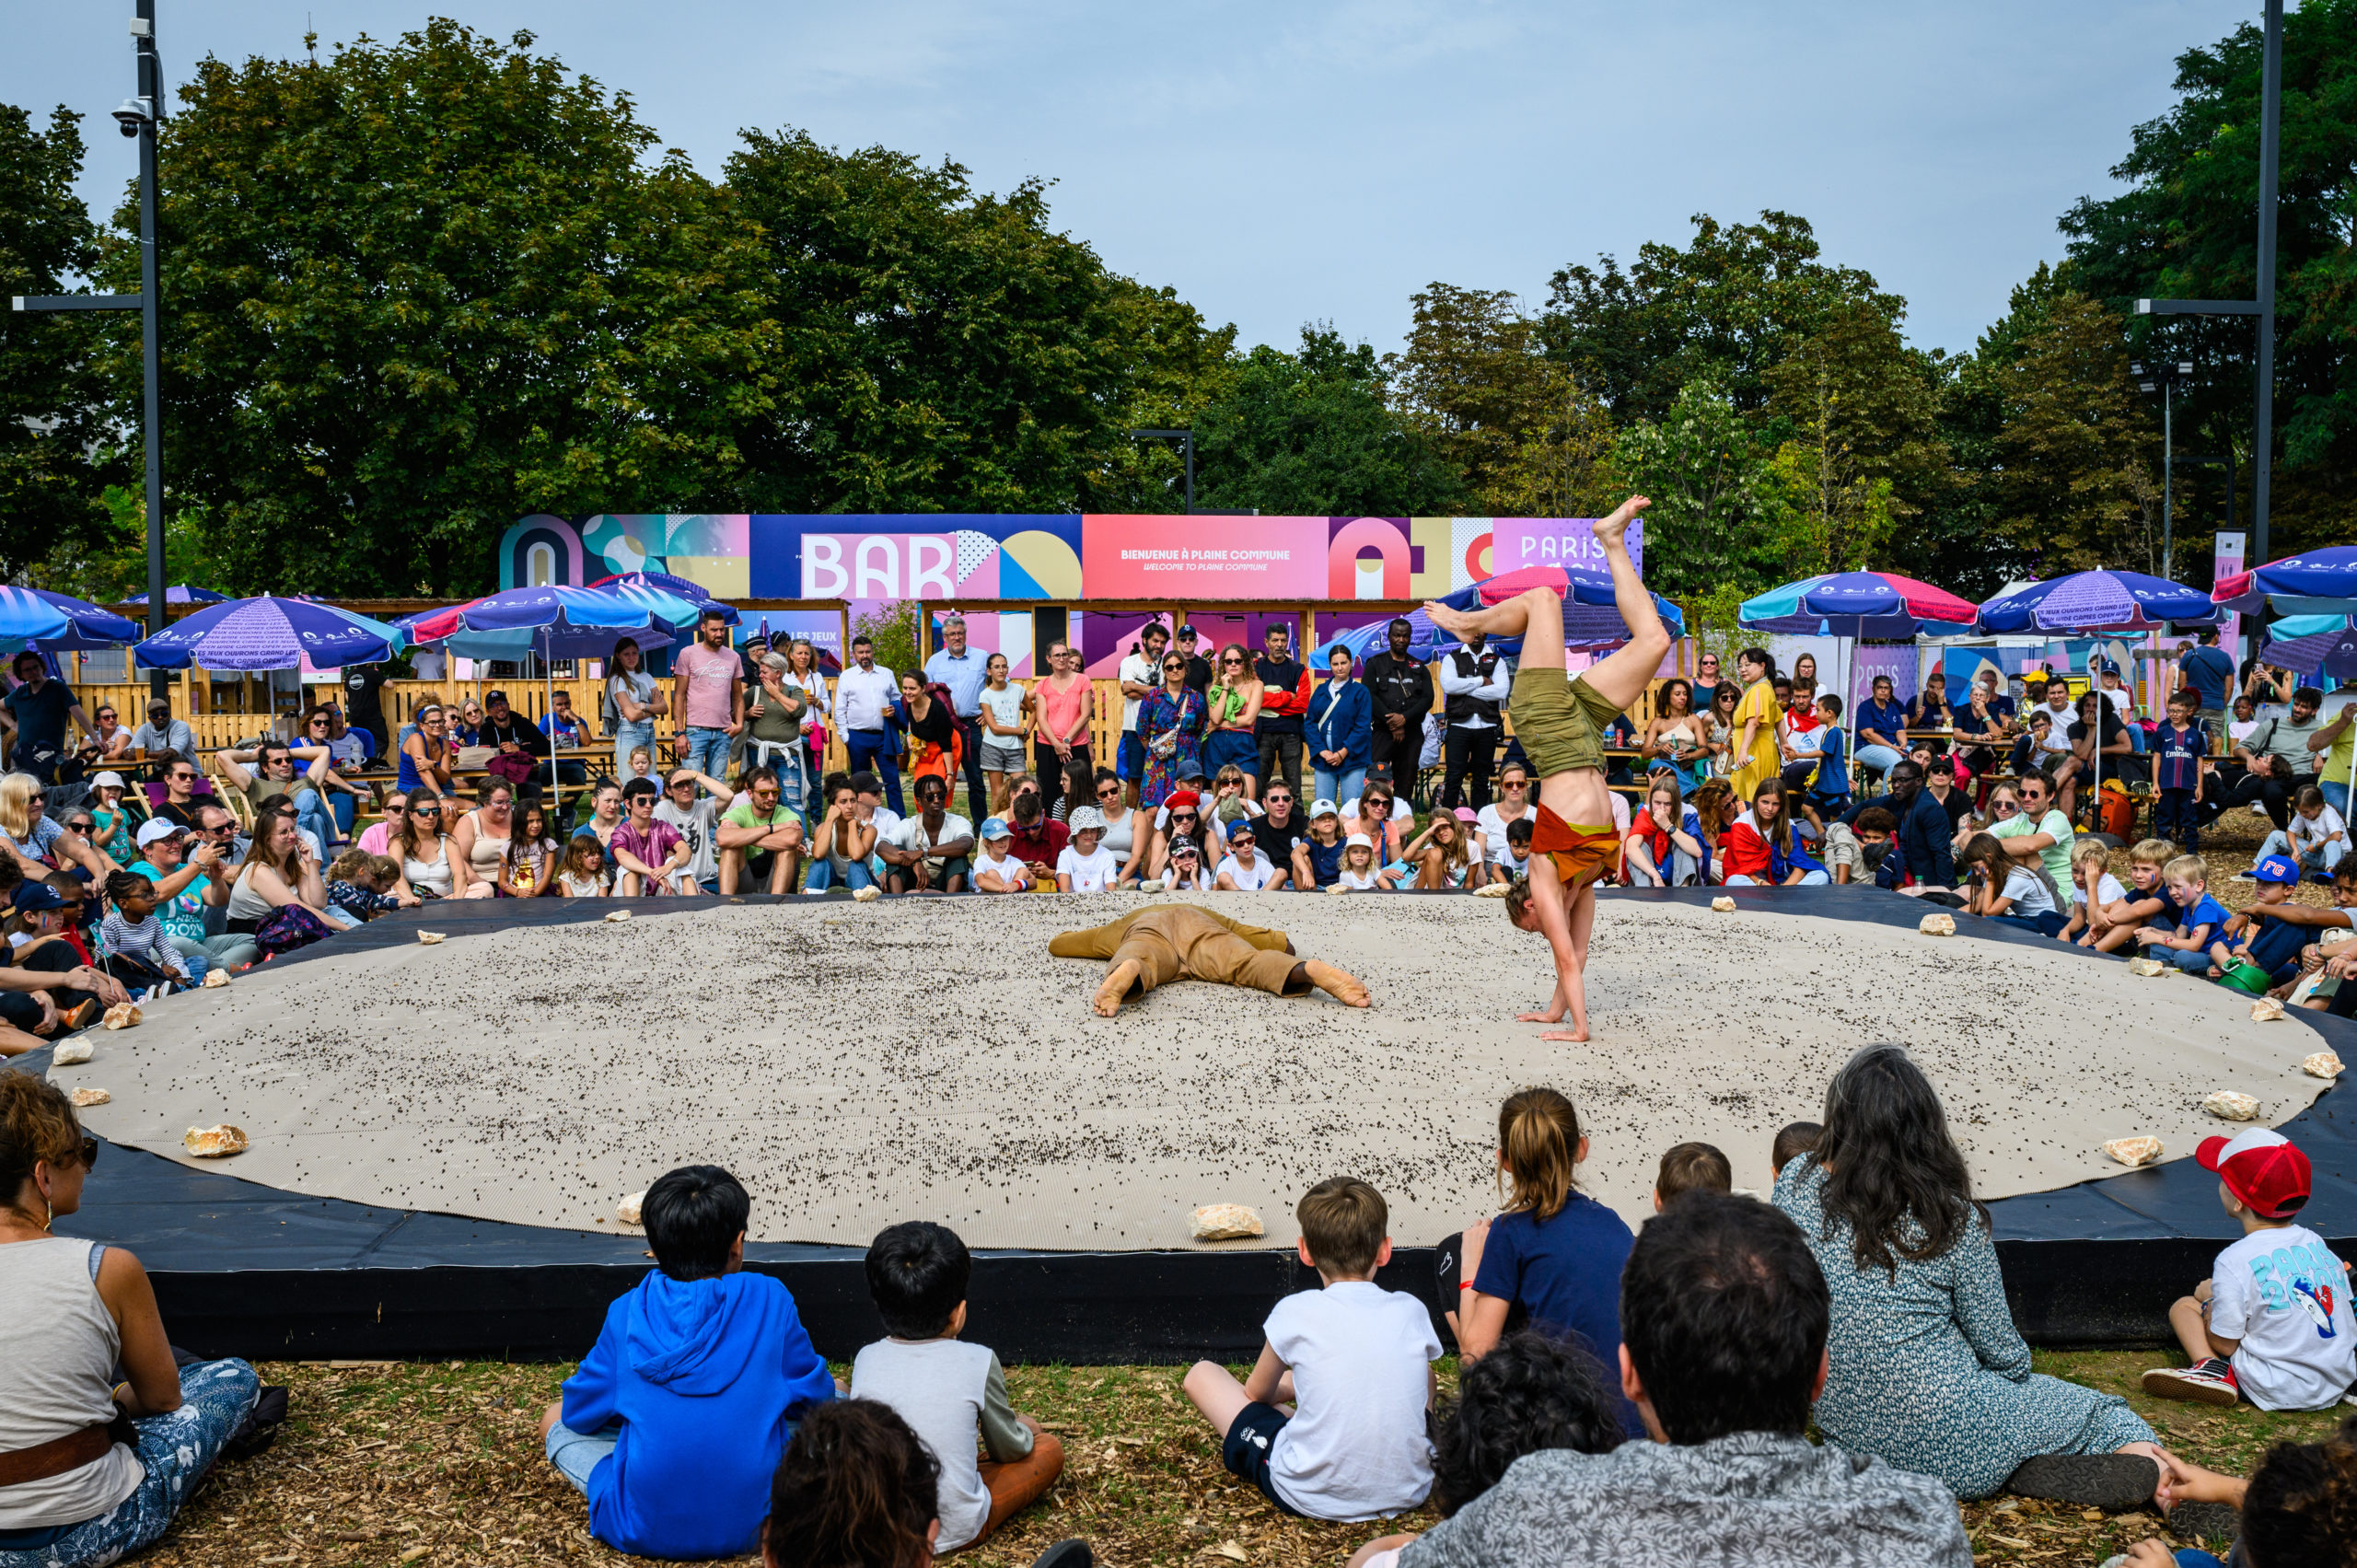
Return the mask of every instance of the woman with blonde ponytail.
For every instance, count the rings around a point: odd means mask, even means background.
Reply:
[[[1504,1212],[1441,1243],[1435,1265],[1442,1292],[1462,1304],[1446,1314],[1466,1363],[1486,1354],[1508,1330],[1525,1326],[1551,1339],[1574,1344],[1595,1359],[1607,1388],[1618,1388],[1620,1337],[1618,1314],[1620,1276],[1634,1237],[1617,1214],[1578,1190],[1577,1168],[1590,1150],[1571,1100],[1552,1088],[1534,1086],[1517,1090],[1500,1108],[1496,1163]],[[1632,1437],[1643,1434],[1632,1406],[1615,1397],[1624,1428]]]

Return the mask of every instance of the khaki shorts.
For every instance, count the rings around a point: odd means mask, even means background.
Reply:
[[[1515,733],[1535,775],[1542,779],[1552,774],[1584,769],[1605,772],[1602,730],[1620,717],[1621,710],[1594,691],[1583,678],[1569,678],[1560,667],[1516,669],[1508,707]]]

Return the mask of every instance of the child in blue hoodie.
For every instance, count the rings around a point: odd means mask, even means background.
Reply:
[[[777,1279],[741,1272],[750,1199],[732,1176],[715,1166],[690,1166],[658,1179],[642,1199],[642,1220],[658,1267],[610,1307],[598,1342],[545,1413],[541,1428],[548,1458],[588,1499],[592,1535],[619,1551],[652,1557],[695,1560],[737,1556],[755,1551],[780,1456],[806,1410],[836,1398],[837,1387],[801,1325],[792,1297]]]

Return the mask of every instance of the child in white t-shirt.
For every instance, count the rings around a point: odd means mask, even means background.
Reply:
[[[1364,1519],[1403,1512],[1422,1504],[1433,1484],[1432,1452],[1424,1425],[1435,1386],[1431,1365],[1442,1353],[1422,1300],[1376,1285],[1374,1272],[1391,1257],[1387,1204],[1376,1189],[1356,1179],[1336,1178],[1318,1183],[1297,1204],[1298,1256],[1318,1272],[1323,1288],[1287,1295],[1268,1317],[1264,1347],[1248,1378],[1240,1384],[1223,1365],[1197,1362],[1184,1378],[1185,1392],[1223,1439],[1223,1463],[1230,1472],[1256,1485],[1282,1512],[1330,1520]]]
[[[1003,818],[993,817],[986,819],[979,830],[979,840],[971,865],[976,890],[985,893],[1011,893],[1029,890],[1032,877],[1026,864],[1011,854],[1011,829]]]
[[[1255,891],[1280,887],[1287,877],[1286,869],[1277,866],[1257,848],[1257,832],[1248,819],[1237,819],[1229,828],[1228,839],[1229,854],[1219,862],[1213,884],[1223,890]]]
[[[2100,935],[2090,922],[2089,888],[2095,889],[2094,919],[2102,922],[2105,912],[2127,899],[2126,889],[2107,869],[2109,851],[2103,842],[2091,838],[2080,842],[2072,857],[2073,879],[2069,917],[2060,935],[2061,939],[2092,947]]]
[[[1120,865],[1111,853],[1100,847],[1106,826],[1101,813],[1095,806],[1074,808],[1068,822],[1070,839],[1059,855],[1056,866],[1058,888],[1064,892],[1096,893],[1107,890],[1120,878]]]
[[[2297,793],[2287,830],[2270,833],[2257,854],[2261,859],[2271,854],[2284,854],[2293,858],[2304,875],[2328,875],[2350,851],[2350,840],[2343,816],[2327,803],[2320,788],[2309,784]]]
[[[2231,1139],[2215,1135],[2198,1145],[2196,1163],[2221,1175],[2221,1202],[2241,1224],[2246,1235],[2219,1254],[2211,1277],[2170,1307],[2169,1320],[2193,1365],[2146,1371],[2142,1383],[2147,1394],[2225,1406],[2245,1399],[2262,1410],[2321,1410],[2335,1405],[2357,1377],[2357,1318],[2351,1318],[2349,1270],[2316,1234],[2293,1222],[2311,1193],[2311,1167],[2305,1155],[2276,1131],[2255,1127]]]
[[[1337,885],[1353,890],[1388,890],[1388,886],[1381,878],[1375,863],[1372,839],[1366,833],[1353,833],[1347,836]]]

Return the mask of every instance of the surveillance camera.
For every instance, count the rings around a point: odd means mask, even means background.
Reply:
[[[122,136],[127,138],[135,137],[149,124],[152,117],[145,99],[134,97],[123,101],[112,114],[119,123]]]

